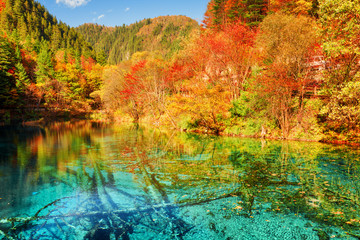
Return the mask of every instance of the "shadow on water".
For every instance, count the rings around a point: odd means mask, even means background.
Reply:
[[[359,149],[313,143],[283,142],[268,142],[259,140],[203,136],[161,131],[139,126],[100,125],[88,122],[72,123],[55,123],[42,129],[6,129],[7,133],[1,136],[1,146],[8,151],[1,155],[0,178],[4,186],[0,191],[0,239],[294,239],[358,239],[360,234],[360,218]],[[2,145],[13,145],[7,148]]]
[[[26,142],[30,141],[40,135],[44,136],[45,132],[43,128],[35,126],[10,125],[6,126],[0,126],[0,163],[7,161],[13,156],[16,155],[17,147],[20,144],[26,144]]]

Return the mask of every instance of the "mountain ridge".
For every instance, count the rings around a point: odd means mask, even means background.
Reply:
[[[181,48],[181,41],[185,38],[189,36],[192,31],[200,27],[197,21],[186,16],[178,15],[173,15],[171,16],[161,16],[153,18],[144,19],[129,25],[110,27],[98,24],[86,23],[76,28],[76,31],[82,35],[92,46],[98,53],[105,55],[109,64],[117,64],[122,61],[127,59],[134,53],[138,51],[159,51],[165,56],[170,56],[175,52]]]

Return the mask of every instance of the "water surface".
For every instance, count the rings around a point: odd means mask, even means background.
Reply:
[[[316,143],[276,141],[195,135],[127,125],[103,125],[87,122],[55,123],[45,127],[4,127],[0,129],[0,239],[197,239],[360,239],[360,182],[360,152],[357,148]]]

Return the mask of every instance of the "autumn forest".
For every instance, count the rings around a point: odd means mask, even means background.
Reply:
[[[360,4],[360,0],[210,0],[202,24],[186,16],[164,16],[144,20],[128,25],[109,27],[96,24],[86,24],[73,28],[58,20],[39,3],[33,0],[0,0],[0,122],[6,124],[11,122],[65,120],[76,118],[100,121],[143,122],[189,132],[288,139],[360,143],[360,133]]]

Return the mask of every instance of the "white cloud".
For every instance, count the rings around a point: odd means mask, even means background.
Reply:
[[[92,0],[56,0],[56,2],[57,4],[62,3],[69,7],[73,8],[78,7],[84,5],[85,5],[90,1]]]
[[[106,15],[103,14],[99,15],[99,16],[92,19],[93,24],[94,23],[96,23],[101,19],[105,17],[105,16]]]
[[[127,12],[131,9],[129,7],[125,9],[125,12]]]

